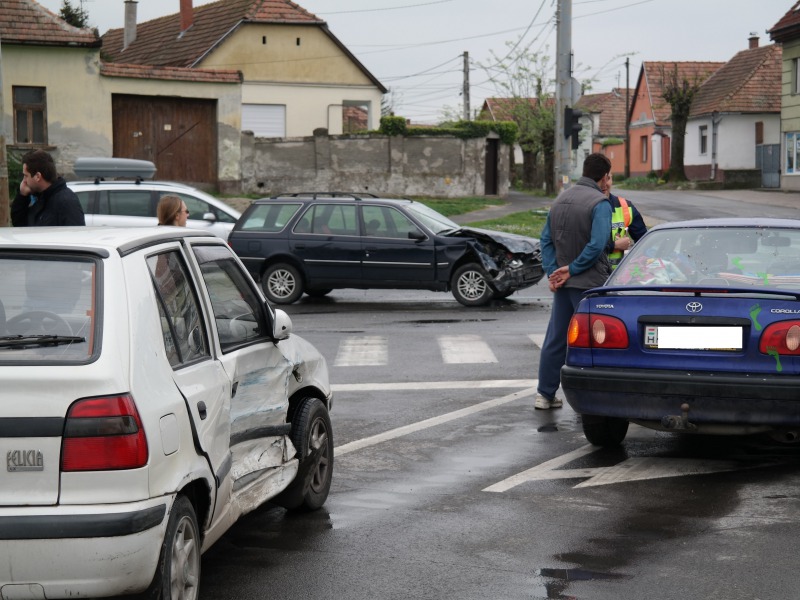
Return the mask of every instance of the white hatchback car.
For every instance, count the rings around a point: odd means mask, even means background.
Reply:
[[[76,193],[84,211],[86,226],[149,227],[158,225],[156,208],[161,197],[165,195],[176,195],[184,201],[189,212],[187,227],[209,232],[225,240],[241,214],[223,201],[193,187],[179,183],[147,180],[156,172],[152,162],[133,159],[109,158],[78,158],[73,166],[77,176],[89,179],[68,182],[68,187]],[[128,177],[128,180],[114,180],[113,177]]]
[[[268,306],[244,267],[222,239],[188,229],[53,227],[49,228],[0,228],[0,447],[7,466],[0,473],[0,599],[95,597],[145,593],[150,597],[195,599],[199,596],[200,556],[241,516],[268,500],[292,509],[317,509],[326,501],[333,475],[333,439],[329,411],[332,401],[326,362],[313,346],[293,333],[289,316]]]

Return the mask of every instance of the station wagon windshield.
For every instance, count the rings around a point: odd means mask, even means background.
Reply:
[[[443,215],[421,203],[415,202],[404,205],[406,209],[411,213],[429,229],[436,234],[461,228],[460,226]]]

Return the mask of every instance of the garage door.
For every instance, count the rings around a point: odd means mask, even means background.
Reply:
[[[252,131],[256,137],[286,137],[286,106],[284,105],[242,104],[242,131]]]

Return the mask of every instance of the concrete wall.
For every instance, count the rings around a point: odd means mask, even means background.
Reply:
[[[485,174],[486,140],[482,138],[463,140],[452,137],[391,137],[377,134],[328,136],[326,130],[318,130],[313,137],[275,139],[271,138],[257,138],[248,132],[242,134],[242,193],[268,195],[306,191],[368,192],[380,195],[408,196],[458,197],[485,194]],[[510,146],[500,143],[497,170],[499,196],[508,194]]]

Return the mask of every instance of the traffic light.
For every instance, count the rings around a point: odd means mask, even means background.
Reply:
[[[577,149],[580,144],[579,134],[582,128],[582,124],[580,122],[580,118],[584,115],[581,110],[566,107],[564,117],[564,138],[571,137],[571,146],[573,150]]]

